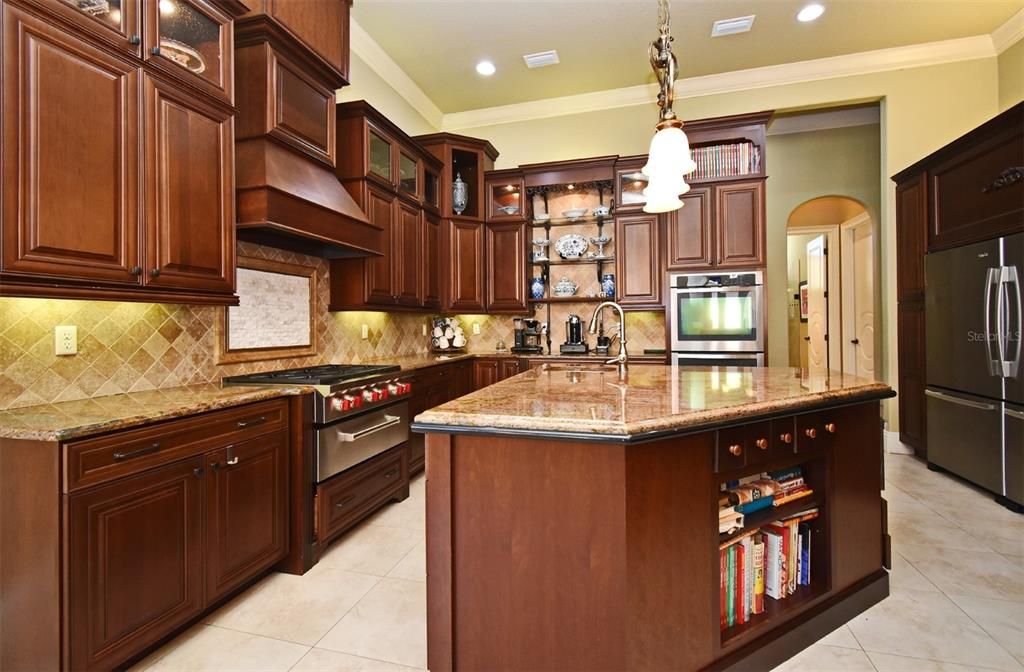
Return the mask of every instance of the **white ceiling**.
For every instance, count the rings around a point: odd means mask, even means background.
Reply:
[[[647,60],[647,45],[656,34],[656,1],[649,0],[356,0],[352,16],[444,114],[644,84],[654,81]],[[901,46],[989,34],[1024,8],[1024,0],[819,0],[828,8],[821,19],[804,25],[794,19],[806,0],[672,0],[672,29],[682,77],[699,76]],[[709,37],[714,20],[756,14],[752,32],[718,38]],[[557,48],[562,64],[530,71],[522,61],[523,54]],[[489,79],[477,75],[473,68],[480,59],[493,60],[499,71]]]

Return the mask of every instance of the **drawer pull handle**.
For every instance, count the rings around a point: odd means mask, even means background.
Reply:
[[[241,459],[237,456],[236,456],[226,461],[226,465],[229,466],[237,465]]]
[[[779,434],[779,438],[782,443],[788,444],[792,443],[793,439],[792,433],[786,432]]]
[[[354,495],[350,495],[335,504],[336,508],[344,508],[348,504],[354,500],[356,496]]]
[[[383,474],[384,479],[389,479],[398,474],[399,473],[399,469],[395,468]]]
[[[824,425],[824,427],[826,431],[833,434],[836,433],[837,427],[835,423],[834,422],[830,422]]]
[[[738,456],[742,454],[742,446],[739,444],[731,444],[728,449],[729,453],[735,456]]]
[[[810,438],[812,439],[816,438],[817,434],[817,432],[815,428],[807,428],[805,431],[805,435]]]
[[[763,438],[756,439],[756,445],[759,449],[766,450],[769,446],[767,439]]]
[[[266,416],[261,416],[257,418],[252,420],[238,421],[237,426],[240,430],[248,427],[256,426],[262,424],[266,422]]]
[[[398,416],[385,415],[385,422],[351,433],[338,431],[338,435],[339,439],[344,442],[353,442],[364,437],[377,432],[394,426],[400,423],[402,419]]]
[[[132,451],[126,452],[115,452],[112,458],[116,461],[120,461],[137,457],[153,453],[158,451],[161,443],[157,442],[149,446]]]

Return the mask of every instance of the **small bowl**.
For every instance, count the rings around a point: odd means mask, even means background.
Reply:
[[[496,209],[507,215],[513,215],[519,212],[519,207],[515,205],[508,205],[504,206],[501,206]]]
[[[536,213],[534,216],[534,222],[545,222],[549,221],[551,217],[550,213]]]
[[[561,214],[565,217],[571,219],[577,219],[582,217],[588,212],[588,208],[574,208],[562,212]]]

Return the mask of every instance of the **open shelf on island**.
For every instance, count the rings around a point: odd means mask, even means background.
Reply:
[[[786,503],[780,506],[771,506],[744,516],[744,526],[735,532],[719,535],[719,544],[725,544],[749,531],[762,527],[774,521],[792,516],[805,510],[821,506],[816,492],[806,497]]]
[[[753,639],[766,626],[770,625],[774,626],[789,616],[794,615],[826,592],[825,581],[812,581],[811,585],[799,586],[794,593],[782,600],[777,600],[765,597],[765,610],[760,614],[751,615],[745,623],[734,625],[722,631],[721,646],[725,648]]]

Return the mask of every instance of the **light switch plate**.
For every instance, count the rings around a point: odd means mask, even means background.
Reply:
[[[476,335],[480,335],[481,332],[479,323],[473,323],[473,334]]]
[[[365,340],[366,339],[368,339],[369,332],[369,328],[367,324],[362,324],[361,329],[361,338]]]
[[[55,354],[59,356],[74,355],[78,353],[77,344],[77,326],[55,326]]]

